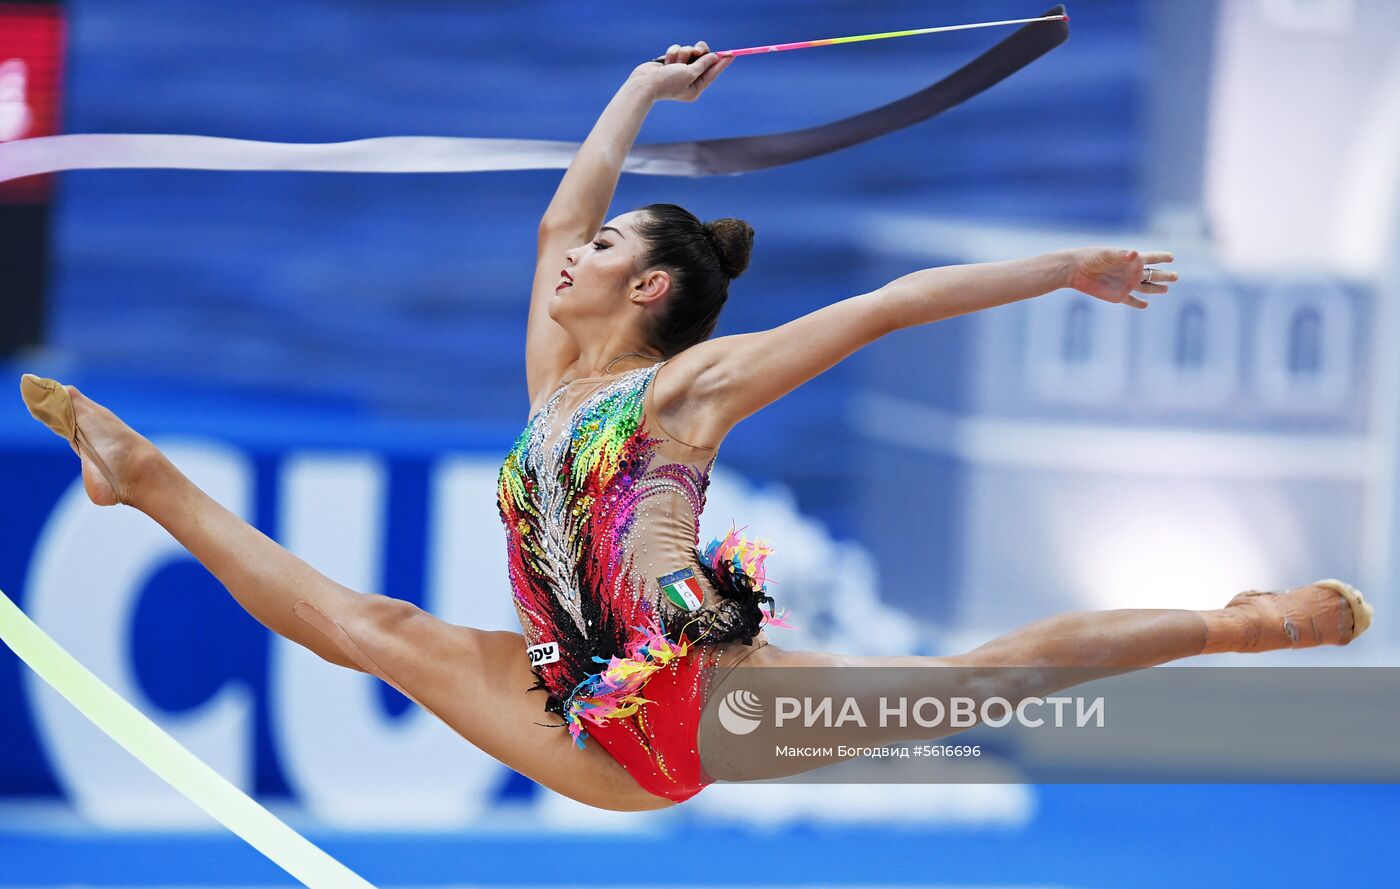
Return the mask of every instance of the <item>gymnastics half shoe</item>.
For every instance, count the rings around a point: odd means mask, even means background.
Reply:
[[[67,387],[52,379],[42,378],[32,374],[24,374],[20,386],[22,397],[31,414],[56,434],[65,439],[80,457],[87,457],[100,473],[114,494],[117,503],[129,503],[129,492],[119,485],[114,474],[92,445],[77,423],[71,395]]]

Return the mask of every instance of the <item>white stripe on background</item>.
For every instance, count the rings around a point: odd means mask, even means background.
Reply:
[[[856,397],[853,417],[867,437],[933,454],[956,457],[977,464],[1036,469],[1171,477],[1286,478],[1344,481],[1368,481],[1374,469],[1373,444],[1362,435],[1294,435],[1286,438],[1276,434],[1173,428],[1148,428],[1084,422],[1067,422],[956,415],[910,400],[867,391]]]

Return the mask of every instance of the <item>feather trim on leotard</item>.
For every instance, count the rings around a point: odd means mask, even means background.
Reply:
[[[714,538],[703,551],[696,550],[701,570],[716,588],[721,602],[709,631],[703,638],[708,642],[741,640],[750,645],[754,635],[767,626],[794,629],[785,619],[786,610],[775,613],[772,609],[775,601],[769,594],[764,560],[774,551],[767,539],[749,539],[731,524],[731,530],[722,538]]]
[[[703,552],[697,550],[701,570],[711,581],[722,598],[721,609],[701,614],[668,634],[663,619],[648,607],[642,624],[632,627],[639,635],[625,646],[625,657],[592,658],[607,667],[583,679],[559,708],[577,746],[583,747],[587,733],[585,723],[601,724],[602,720],[632,716],[648,701],[643,695],[644,687],[653,674],[677,658],[687,656],[696,643],[741,640],[748,644],[760,629],[767,626],[794,628],[785,621],[786,611],[775,613],[770,609],[774,599],[766,594],[767,582],[763,561],[774,551],[766,540],[749,540],[733,527],[725,537],[712,540]]]
[[[640,692],[654,673],[668,665],[673,660],[687,655],[692,645],[682,629],[678,644],[668,638],[659,618],[648,609],[643,624],[633,627],[639,635],[625,646],[626,657],[606,659],[594,656],[594,662],[608,664],[604,669],[585,678],[563,703],[564,718],[576,745],[582,749],[586,735],[584,721],[600,724],[603,719],[623,718],[633,715],[642,704],[650,703]]]

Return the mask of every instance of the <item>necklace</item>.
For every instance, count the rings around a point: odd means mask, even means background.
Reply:
[[[653,358],[659,361],[666,360],[659,356],[647,355],[636,351],[624,353],[615,357],[607,364],[603,370],[602,376],[607,376],[611,375],[611,368],[617,361],[629,356],[634,356],[648,358]],[[576,378],[560,384],[560,390],[571,385],[579,379],[590,379],[588,378]]]
[[[608,375],[612,366],[623,357],[634,356],[646,358],[653,358],[659,361],[663,359],[659,356],[646,355],[642,353],[633,351],[625,353],[616,357],[609,362],[603,370],[603,375]]]

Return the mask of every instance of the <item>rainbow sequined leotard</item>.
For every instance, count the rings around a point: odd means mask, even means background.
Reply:
[[[577,379],[560,386],[517,438],[499,472],[498,509],[506,531],[509,573],[516,607],[538,685],[548,691],[547,709],[563,717],[580,745],[588,727],[634,715],[644,700],[639,693],[652,674],[684,657],[700,643],[751,642],[767,622],[783,625],[765,606],[773,601],[764,592],[763,559],[770,550],[733,532],[699,550],[699,523],[716,451],[687,445],[665,434],[648,408],[652,382],[665,362],[611,376]]]

